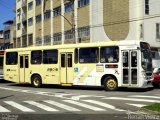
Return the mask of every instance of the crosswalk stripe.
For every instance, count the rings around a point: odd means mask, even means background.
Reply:
[[[68,106],[64,104],[59,103],[51,100],[45,100],[43,101],[52,105],[54,105],[58,107],[62,108],[69,111],[81,111],[81,110]]]
[[[0,107],[0,112],[12,112],[7,109],[1,106]]]
[[[147,102],[155,102],[160,103],[160,101],[158,100],[153,100],[143,99],[129,98],[115,97],[109,97],[107,98],[102,98],[105,99],[120,100],[125,100],[134,101]]]
[[[118,111],[125,111],[127,110],[117,109],[116,107],[106,103],[101,102],[94,100],[82,100],[89,103],[91,103],[102,106],[103,107],[111,109]]]
[[[71,100],[62,100],[65,102],[73,104],[86,108],[90,109],[94,111],[107,111],[104,109],[100,108],[86,104],[75,101]]]
[[[142,104],[138,104],[126,103],[126,104],[138,107],[142,107],[147,105]]]
[[[38,103],[34,101],[24,101],[24,102],[37,107],[50,112],[56,111],[60,111],[58,110],[57,110],[48,106]]]
[[[6,103],[24,112],[35,112],[35,111],[31,109],[21,105],[13,101],[3,101]]]
[[[128,97],[133,97],[146,98],[153,98],[160,99],[160,97],[156,96],[148,96],[142,95],[144,96],[138,95],[132,95]]]

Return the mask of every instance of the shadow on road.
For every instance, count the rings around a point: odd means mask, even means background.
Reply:
[[[97,91],[105,91],[104,89],[103,87],[87,86],[70,86],[72,87],[68,86],[53,85],[44,85],[40,88],[49,89],[61,89],[65,90],[63,89],[70,90],[90,90],[94,91],[92,90]],[[154,88],[152,87],[148,88],[120,88],[116,91],[106,91],[107,92],[145,92],[154,90]],[[10,86],[23,87],[26,88],[33,88],[31,84],[19,84],[14,83],[7,85]],[[39,88],[34,88],[37,89]]]
[[[3,83],[12,83],[14,82],[7,81],[3,79],[0,79],[0,84]]]
[[[154,90],[154,87],[151,87],[147,88],[119,88],[119,90],[117,91],[124,92],[145,92]]]

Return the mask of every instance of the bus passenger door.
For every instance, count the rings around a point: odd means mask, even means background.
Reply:
[[[137,62],[138,56],[138,51],[136,50],[125,50],[127,51],[122,51],[122,80],[123,80],[122,84],[125,85],[133,86],[137,86],[138,82],[138,76],[137,78],[138,74],[138,60]]]
[[[61,83],[63,84],[67,83],[71,83],[73,79],[73,53],[61,53],[61,59],[60,57],[61,61],[60,69],[61,73],[60,72],[61,75]]]
[[[26,78],[30,76],[29,75],[28,72],[29,74],[28,67],[29,69],[29,64],[28,55],[20,55],[19,57],[20,61],[19,59],[20,63],[19,70],[19,76],[20,78],[19,82],[22,83],[26,82]]]

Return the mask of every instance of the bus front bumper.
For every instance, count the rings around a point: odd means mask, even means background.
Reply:
[[[142,87],[145,88],[153,87],[152,82],[152,80],[144,80]]]

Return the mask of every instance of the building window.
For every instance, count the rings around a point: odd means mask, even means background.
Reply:
[[[42,22],[41,21],[41,15],[37,15],[36,18],[36,23]]]
[[[17,0],[18,3],[20,0]]]
[[[33,24],[33,18],[29,18],[28,21],[28,26],[34,25]]]
[[[160,41],[160,23],[156,23],[156,37],[157,41]]]
[[[88,38],[90,35],[90,30],[89,26],[84,27],[78,28],[78,38]]]
[[[56,33],[53,35],[54,41],[61,41],[62,35],[61,33]]]
[[[148,15],[149,13],[149,0],[145,0],[145,14]]]
[[[44,35],[44,44],[46,45],[50,45],[51,43],[51,36],[50,35],[46,35],[45,37]]]
[[[143,38],[144,35],[142,34],[144,34],[143,25],[144,24],[140,24],[140,39],[144,39]]]
[[[58,8],[54,8],[53,11],[53,15],[54,17],[62,15],[61,14],[61,7],[56,7]]]
[[[82,7],[88,5],[89,4],[89,0],[78,0],[78,7]]]
[[[20,20],[21,10],[22,9],[18,9],[17,12],[17,16],[18,20]]]
[[[51,18],[50,17],[50,10],[48,10],[48,11],[44,13],[44,20]]]
[[[33,45],[33,34],[29,34],[28,37],[28,44],[29,46]]]
[[[25,35],[23,36],[22,37],[22,47],[27,47],[27,36]]]
[[[21,46],[21,38],[17,38],[17,48],[20,48]]]
[[[17,25],[17,30],[20,30],[21,28],[21,24],[19,22]]]
[[[37,37],[36,40],[36,44],[37,46],[42,45],[42,39],[39,37]]]
[[[74,3],[70,2],[66,4],[65,5],[65,13],[69,12],[73,10],[73,4]]]
[[[40,5],[41,4],[41,0],[36,0],[36,6]]]
[[[28,3],[28,10],[32,10],[33,8],[33,2],[29,2],[31,3]]]
[[[65,31],[65,40],[68,40],[73,39],[74,35],[73,30],[67,30],[69,31]]]

